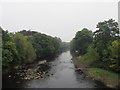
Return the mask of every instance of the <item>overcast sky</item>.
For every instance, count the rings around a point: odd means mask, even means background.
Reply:
[[[116,20],[117,22],[118,18],[118,7],[117,2],[76,2],[72,3],[68,2],[61,2],[57,3],[53,2],[49,3],[40,3],[31,2],[33,3],[24,2],[20,3],[11,2],[13,3],[7,2],[6,3],[2,3],[2,28],[11,32],[14,32],[19,31],[24,29],[29,30],[39,31],[39,32],[54,36],[60,37],[63,41],[70,41],[75,35],[75,33],[83,28],[87,28],[93,31],[97,30],[96,29],[96,26],[98,22],[110,19],[112,18]]]

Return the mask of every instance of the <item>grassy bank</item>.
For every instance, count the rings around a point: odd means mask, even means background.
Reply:
[[[83,61],[85,60],[81,59],[80,55],[79,57],[75,57],[73,60],[74,63],[76,68],[82,70],[86,75],[90,77],[94,80],[96,80],[100,81],[106,85],[107,87],[112,88],[118,88],[119,86],[120,78],[119,80],[119,75],[113,72],[108,71],[106,70],[102,70],[104,69],[89,66],[89,63],[91,62],[85,62],[88,60]]]

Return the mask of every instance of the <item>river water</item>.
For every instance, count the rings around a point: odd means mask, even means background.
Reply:
[[[66,51],[59,55],[56,59],[49,62],[50,65],[50,69],[48,73],[51,75],[49,76],[44,77],[46,78],[40,79],[35,79],[28,81],[21,81],[20,83],[16,83],[16,80],[11,79],[6,81],[5,80],[3,84],[4,89],[6,87],[14,87],[31,88],[91,88],[100,87],[104,86],[95,81],[87,77],[82,73],[78,71],[75,71],[75,69],[74,64],[73,64],[71,59],[72,57],[70,53],[70,51]]]

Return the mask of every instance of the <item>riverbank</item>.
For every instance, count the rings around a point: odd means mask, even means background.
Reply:
[[[3,89],[6,88],[94,88],[105,87],[102,84],[98,83],[87,77],[86,77],[84,73],[77,71],[75,71],[74,65],[71,60],[72,56],[71,57],[70,51],[66,51],[68,52],[64,52],[57,57],[53,60],[51,62],[47,62],[45,63],[49,66],[48,73],[43,76],[44,77],[39,79],[35,79],[37,78],[28,80],[22,79],[22,81],[20,75],[16,75],[16,76],[11,75],[11,77],[3,78],[3,83],[2,81],[3,85],[2,83],[3,87]],[[31,64],[28,68],[34,70],[35,70],[35,67],[37,67],[38,64],[38,67],[39,67],[38,63],[32,65]],[[39,62],[40,65],[43,62]],[[25,70],[27,69],[23,69]],[[28,69],[27,70],[29,71]]]
[[[118,74],[111,72],[109,72],[109,71],[94,67],[92,67],[84,63],[86,62],[83,61],[79,59],[81,58],[75,57],[72,59],[74,64],[76,68],[76,70],[80,70],[86,74],[86,75],[94,80],[100,81],[100,82],[104,83],[107,87],[112,88],[119,88],[119,86],[120,80],[118,76],[120,76]]]
[[[9,78],[13,78],[11,77],[17,78],[18,77],[22,79],[23,80],[28,80],[39,79],[43,79],[45,76],[46,75],[48,74],[49,66],[47,63],[49,63],[45,60],[44,60],[31,64],[27,65],[20,68],[17,68],[7,73],[3,73],[3,77],[4,75],[8,77]]]

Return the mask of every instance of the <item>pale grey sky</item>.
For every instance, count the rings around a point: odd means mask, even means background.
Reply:
[[[61,2],[57,3],[53,2],[49,3],[31,2],[32,3],[25,2],[21,2],[17,3],[13,2],[6,2],[2,3],[2,28],[11,32],[14,32],[19,31],[24,29],[29,30],[29,29],[50,35],[59,37],[64,41],[70,41],[75,35],[75,33],[83,28],[87,28],[95,32],[97,23],[101,21],[110,19],[112,18],[116,20],[117,22],[118,18],[118,7],[117,2],[76,2],[72,3],[68,2]]]

